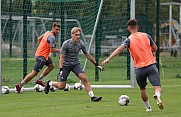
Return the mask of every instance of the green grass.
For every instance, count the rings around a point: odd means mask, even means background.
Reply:
[[[19,58],[13,58],[15,59],[9,58],[3,58],[2,61],[2,83],[3,85],[7,85],[10,87],[14,87],[16,83],[20,82],[23,78],[23,60]],[[127,79],[126,76],[126,70],[127,72],[126,65],[126,57],[124,56],[120,56],[119,58],[113,59],[110,65],[105,67],[106,71],[107,72],[103,72],[99,73],[99,83],[102,83],[112,81],[116,81],[120,83],[123,83],[119,81]],[[88,62],[85,72],[90,82],[94,82],[95,80],[95,68],[93,64],[89,61]],[[56,80],[57,74],[59,72],[59,68],[58,57],[52,57],[53,60],[55,64],[55,69],[45,77],[47,81],[48,79],[52,80]],[[35,59],[33,58],[28,58],[27,67],[27,73],[29,73],[32,71],[35,61]],[[68,83],[74,83],[79,81],[79,79],[72,73],[71,73],[68,78],[70,82]],[[39,77],[43,70],[33,79],[33,80],[29,82],[27,86],[33,86],[34,84],[32,82]],[[85,60],[85,58],[81,57],[81,62],[83,67]],[[118,60],[120,64],[115,64]],[[105,57],[100,60],[101,61],[106,58]]]
[[[127,84],[128,81],[124,81],[127,79],[127,66],[126,57],[124,56],[118,56],[111,60],[107,66],[105,66],[105,72],[100,72],[99,75],[99,82],[96,82],[97,85],[98,84],[107,84],[105,83],[118,84]],[[3,58],[2,61],[2,85],[7,85],[10,87],[14,87],[16,83],[20,82],[22,80],[23,76],[23,63],[22,59],[17,58],[11,59],[13,58]],[[175,57],[163,56],[161,57],[160,58],[160,78],[163,79],[168,79],[181,78],[180,73],[181,75],[181,58],[179,57]],[[85,72],[90,82],[91,82],[95,83],[95,72],[94,66],[89,60]],[[56,80],[56,77],[59,70],[58,64],[58,57],[52,57],[52,58],[55,63],[55,69],[49,74],[45,78],[45,80]],[[31,72],[34,65],[35,59],[33,58],[28,58],[27,69],[27,73]],[[68,83],[74,83],[80,80],[72,73],[71,73],[68,78],[70,82]],[[26,86],[34,86],[33,81],[39,77],[43,70]],[[81,57],[81,61],[83,67],[85,59],[85,58]],[[102,57],[104,58],[100,58],[100,64],[105,58],[107,57]]]
[[[145,107],[141,99],[138,86],[133,89],[93,89],[95,95],[104,97],[102,101],[97,103],[91,101],[85,90],[81,91],[76,91],[72,89],[70,91],[66,92],[58,90],[47,95],[44,94],[44,92],[40,93],[32,92],[23,92],[22,94],[18,94],[10,92],[10,94],[3,94],[0,98],[0,117],[32,117],[36,116],[41,117],[52,117],[56,116],[67,117],[173,117],[180,117],[180,109],[181,111],[180,102],[181,96],[180,92],[181,84],[181,61],[180,57],[172,57],[164,56],[160,58],[160,75],[163,91],[162,99],[164,103],[165,107],[162,111],[157,106],[155,101],[153,97],[154,92],[152,86],[148,83],[147,89],[150,102],[153,112],[146,112]],[[130,80],[126,80],[126,57],[122,56],[118,56],[111,61],[108,66],[105,67],[107,71],[99,73],[100,77],[99,82],[95,82],[94,66],[89,62],[87,66],[86,73],[91,84],[129,84]],[[21,81],[22,77],[22,59],[2,58],[2,84],[7,85],[11,88],[14,88],[15,84]],[[130,102],[128,106],[120,106],[117,101],[119,96],[123,94],[127,94],[130,98]],[[58,72],[58,61],[57,57],[51,57],[55,63],[56,67],[46,78],[46,79],[56,80],[56,76]],[[28,58],[28,73],[30,73],[35,61],[33,58]],[[73,74],[70,74],[69,81],[73,82],[80,81]],[[35,78],[26,85],[24,87],[34,86],[33,82],[38,76]],[[105,57],[100,59],[101,63],[105,58]],[[84,62],[85,58],[80,61]]]
[[[145,107],[140,97],[138,87],[131,89],[93,89],[96,96],[103,96],[102,102],[91,102],[85,90],[81,91],[76,91],[72,89],[67,92],[58,90],[54,92],[51,92],[47,95],[44,94],[44,92],[39,93],[33,92],[24,92],[21,94],[12,93],[0,96],[0,117],[31,117],[35,116],[42,117],[53,117],[55,116],[68,117],[122,117],[126,116],[127,117],[172,117],[170,116],[179,117],[180,115],[180,101],[181,97],[180,92],[181,84],[181,79],[166,79],[162,80],[163,92],[162,99],[164,103],[165,107],[162,111],[157,106],[155,101],[153,98],[153,90],[150,84],[149,84],[147,89],[150,102],[153,112],[146,112]],[[121,106],[117,103],[118,97],[123,94],[127,94],[130,98],[130,102],[128,106]]]

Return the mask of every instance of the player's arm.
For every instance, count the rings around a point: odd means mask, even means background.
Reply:
[[[59,81],[60,78],[62,74],[62,70],[64,59],[64,58],[66,51],[66,46],[65,45],[67,44],[63,43],[62,48],[60,53],[59,62],[59,73],[57,75],[57,80]]]
[[[147,35],[150,40],[151,51],[153,52],[157,51],[157,46],[154,41],[151,37],[151,36],[147,34]]]
[[[157,46],[151,37],[150,41],[151,51],[153,52],[157,51]]]
[[[66,42],[64,42],[61,49],[59,61],[59,68],[61,69],[63,66],[64,58],[66,53],[67,47],[67,46]]]
[[[52,47],[51,48],[51,52],[56,52],[60,53],[60,49],[59,49]]]
[[[59,68],[62,68],[64,59],[64,55],[62,54],[60,54],[59,64]]]
[[[88,53],[86,54],[86,58],[94,64],[96,64],[96,62],[94,58]]]
[[[52,53],[56,52],[60,53],[61,50],[56,48],[55,49],[56,40],[55,42],[55,37],[52,35],[51,34],[48,38],[48,40],[47,40],[50,45],[50,50]]]
[[[129,47],[130,45],[130,41],[128,37],[127,39],[124,40],[121,46],[120,46],[115,50],[114,51],[107,59],[102,62],[102,65],[106,65],[110,60],[122,52],[123,52],[126,47],[130,48]]]
[[[86,54],[86,58],[94,64],[100,71],[104,71],[105,69],[97,63],[93,57],[88,53]]]
[[[96,62],[94,58],[90,55],[86,49],[85,44],[84,45],[83,41],[80,41],[81,48],[83,52],[86,56],[86,58],[94,64],[100,71],[104,71],[105,69]]]
[[[110,60],[122,52],[123,52],[124,48],[125,50],[125,45],[122,45],[118,47],[107,59],[102,62],[102,65],[106,65]]]
[[[154,45],[151,45],[151,51],[153,52],[157,51],[157,47],[155,43]]]
[[[38,37],[38,44],[40,44],[41,40],[42,40],[44,35],[40,35],[42,36]]]
[[[62,70],[63,63],[64,59],[64,55],[62,54],[60,54],[59,61],[59,71],[57,75],[57,81],[59,81],[63,71]]]

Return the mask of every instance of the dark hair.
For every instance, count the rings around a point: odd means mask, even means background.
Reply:
[[[137,24],[137,20],[133,19],[131,19],[127,22],[127,26],[136,26]]]
[[[53,22],[52,27],[57,27],[55,26],[60,27],[60,23],[56,22]]]

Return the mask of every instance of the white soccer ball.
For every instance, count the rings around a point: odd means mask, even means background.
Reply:
[[[80,83],[75,83],[74,85],[74,89],[77,90],[82,90],[83,89],[83,85],[79,82]]]
[[[53,86],[50,86],[50,90],[49,88],[50,92],[53,92],[57,89]]]
[[[2,86],[2,94],[9,94],[9,87],[7,86]]]
[[[130,100],[129,96],[125,95],[121,95],[118,100],[118,103],[122,106],[128,106],[129,102],[130,102]]]
[[[66,84],[66,88],[65,86],[64,91],[69,91],[70,89],[70,85],[68,84]]]
[[[35,92],[42,92],[44,89],[44,87],[38,84],[36,84],[33,89]]]

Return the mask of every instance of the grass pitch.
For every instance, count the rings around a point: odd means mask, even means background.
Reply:
[[[44,92],[39,93],[35,92],[25,92],[21,94],[12,93],[8,94],[5,94],[0,97],[0,117],[37,117],[35,116],[42,117],[52,117],[56,116],[67,117],[121,117],[119,116],[126,117],[172,117],[170,116],[179,117],[180,115],[180,101],[181,97],[180,92],[181,84],[181,79],[163,79],[162,82],[163,92],[162,99],[164,103],[165,107],[162,111],[157,106],[156,102],[153,98],[153,90],[150,84],[147,87],[150,103],[152,107],[153,112],[146,112],[145,107],[140,97],[138,87],[131,89],[93,89],[96,96],[101,96],[103,97],[102,101],[98,102],[91,102],[90,99],[85,90],[79,91],[75,91],[73,88],[69,91],[62,91],[58,90],[54,92],[50,92],[47,96]],[[123,94],[127,94],[130,98],[130,102],[128,106],[120,106],[117,101],[119,96]]]
[[[0,117],[53,117],[57,116],[64,117],[173,117],[180,117],[180,112],[181,108],[180,103],[181,96],[180,92],[181,86],[181,80],[180,76],[181,66],[181,61],[180,57],[175,58],[171,57],[162,57],[160,63],[160,73],[162,86],[163,90],[162,99],[165,106],[163,110],[159,109],[153,97],[154,92],[152,86],[148,83],[147,89],[150,103],[152,107],[152,112],[145,112],[145,106],[141,100],[138,86],[133,89],[93,89],[95,95],[103,97],[102,101],[98,102],[91,102],[89,97],[85,90],[81,91],[76,91],[72,89],[67,92],[58,90],[54,92],[50,92],[47,96],[44,92],[39,93],[33,92],[25,92],[21,94],[12,93],[8,94],[3,94],[0,98]],[[22,70],[21,61],[17,60],[13,61],[8,59],[2,59],[2,69],[3,85],[7,85],[11,88],[14,88],[15,84],[19,82],[22,78]],[[123,73],[126,71],[126,67],[121,63],[117,64],[117,61],[121,61],[125,57],[116,57],[106,68],[106,72],[99,73],[101,77],[99,82],[91,82],[91,84],[127,84],[131,81],[121,78],[117,79],[113,78],[110,78],[111,75],[113,77],[124,76],[122,75],[115,74],[117,66],[121,66],[119,70]],[[120,106],[117,101],[119,96],[124,94],[128,95],[130,98],[130,102],[128,106]],[[88,68],[86,75],[88,76],[89,81],[94,81],[94,72],[93,65],[89,63]],[[57,66],[56,68],[46,79],[52,78],[56,78],[57,71],[59,70]],[[28,70],[31,70],[34,63],[34,59],[30,60]],[[35,78],[29,83],[24,87],[34,86],[32,82],[37,78]],[[76,79],[73,75],[73,80]],[[109,77],[106,79],[106,75]]]

